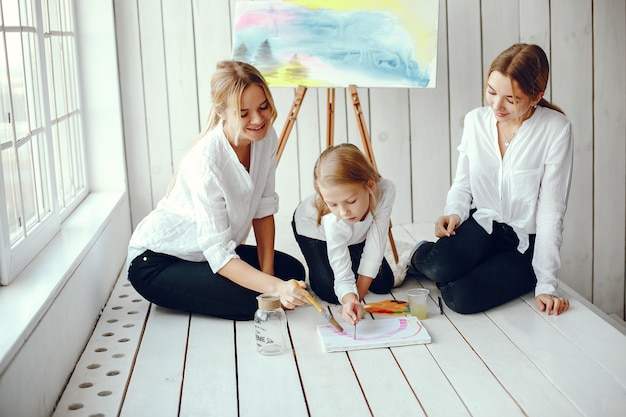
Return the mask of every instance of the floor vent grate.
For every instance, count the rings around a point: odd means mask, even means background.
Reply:
[[[122,274],[118,280],[89,341],[74,370],[72,375],[53,413],[53,417],[108,417],[117,416],[133,366],[150,303],[138,294],[126,279],[126,275]]]

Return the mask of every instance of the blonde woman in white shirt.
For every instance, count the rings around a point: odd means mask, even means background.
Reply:
[[[275,191],[276,154],[278,142],[273,126],[276,112],[271,93],[262,75],[251,65],[235,61],[223,61],[218,64],[211,83],[212,108],[207,126],[180,163],[180,168],[167,194],[156,207],[137,227],[130,241],[128,253],[128,279],[142,296],[160,306],[229,319],[251,320],[257,308],[256,296],[260,293],[278,293],[284,307],[291,309],[306,302],[307,290],[289,283],[289,279],[305,280],[304,266],[292,256],[274,251],[274,215],[278,209],[278,197]],[[253,225],[257,246],[242,244]]]
[[[447,197],[443,215],[436,220],[435,231],[437,242],[419,242],[411,255],[409,274],[423,275],[436,282],[447,305],[458,313],[475,313],[500,305],[533,290],[537,308],[545,313],[558,315],[568,309],[569,301],[557,294],[557,273],[560,267],[560,248],[562,241],[563,220],[566,209],[572,171],[572,141],[571,124],[560,109],[544,98],[549,72],[548,60],[543,50],[537,45],[515,44],[504,51],[493,61],[487,75],[485,94],[487,106],[470,111],[465,118],[456,175]]]

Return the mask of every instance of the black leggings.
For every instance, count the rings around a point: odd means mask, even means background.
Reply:
[[[504,223],[493,222],[493,231],[489,235],[471,216],[457,228],[453,236],[440,238],[436,243],[426,242],[417,249],[411,259],[411,269],[415,270],[436,282],[447,305],[454,311],[465,314],[480,312],[505,303],[534,289],[537,281],[532,265],[535,235],[529,235],[529,247],[523,255],[516,249],[519,241],[513,229]]]
[[[309,280],[311,288],[321,299],[330,303],[338,304],[339,302],[334,290],[334,274],[329,262],[327,251],[327,243],[323,241],[299,235],[296,230],[295,224],[292,220],[292,226],[295,238],[303,254],[309,269]],[[380,294],[388,293],[392,289],[394,281],[394,277],[393,272],[386,259],[383,257],[382,263],[377,275],[371,284],[369,290],[375,293]],[[352,268],[356,279],[365,242],[348,246],[351,258]]]
[[[148,250],[131,261],[128,273],[128,279],[136,290],[149,301],[163,307],[234,320],[252,320],[258,305],[256,298],[259,293],[245,288],[220,275],[213,272],[207,262],[193,262],[180,259],[176,257]],[[275,251],[275,276],[284,280],[294,279],[305,280],[305,271],[303,265],[296,259],[284,253]],[[260,270],[256,246],[240,245],[236,250],[241,259]]]

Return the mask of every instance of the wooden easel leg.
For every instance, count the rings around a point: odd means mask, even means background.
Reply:
[[[377,168],[371,144],[371,140],[368,131],[366,127],[356,86],[350,84],[349,89],[353,105],[354,111],[366,156],[367,156],[374,167]],[[390,226],[388,235],[394,259],[397,265],[399,259],[395,243],[392,232],[392,224],[390,220]]]
[[[278,164],[285,146],[289,137],[291,131],[294,123],[297,117],[301,105],[307,90],[306,86],[301,85],[296,89],[295,97],[290,110],[287,120],[279,138],[279,141],[276,158],[276,163]]]
[[[365,122],[356,86],[354,85],[350,85],[349,88],[358,128],[362,141],[365,153],[374,167],[377,168],[375,159],[371,145],[371,141]]]
[[[335,98],[335,88],[328,87],[327,92],[327,138],[326,147],[328,148],[334,144],[334,120]]]

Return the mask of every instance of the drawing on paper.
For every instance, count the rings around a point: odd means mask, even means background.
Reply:
[[[363,320],[357,324],[357,337],[354,339],[354,326],[347,324],[342,324],[344,331],[340,332],[331,325],[327,324],[317,326],[318,333],[321,339],[323,348],[325,352],[341,351],[376,348],[431,343],[431,337],[420,321],[415,316],[407,316],[385,319]]]
[[[331,1],[309,0],[285,0],[281,1],[237,1],[233,35],[233,59],[249,62],[258,68],[271,86],[345,87],[352,84],[362,87],[435,87],[437,48],[438,0],[341,0]]]

